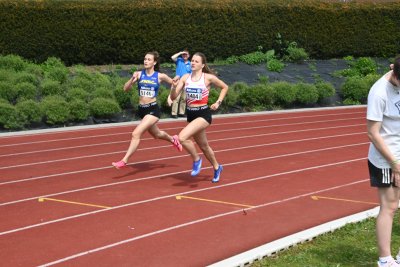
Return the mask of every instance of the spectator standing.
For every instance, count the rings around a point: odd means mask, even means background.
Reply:
[[[391,254],[391,240],[394,214],[398,209],[400,194],[400,120],[400,57],[396,57],[394,65],[391,65],[392,70],[381,77],[372,87],[368,95],[367,116],[367,122],[368,136],[371,142],[368,155],[368,164],[370,176],[370,185],[377,188],[380,205],[380,209],[376,222],[376,232],[379,255],[378,267],[400,267],[400,250],[395,260]]]
[[[189,51],[186,49],[173,55],[171,58],[175,63],[176,65],[176,75],[173,80],[176,82],[184,75],[192,72],[191,69],[191,64],[189,59],[190,55]],[[178,97],[172,102],[171,112],[171,116],[172,118],[183,117],[185,116],[186,102],[186,94],[184,90],[182,90],[182,91]]]

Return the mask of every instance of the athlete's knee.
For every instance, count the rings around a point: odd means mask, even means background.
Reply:
[[[141,134],[138,132],[134,132],[136,131],[132,132],[132,138],[133,140],[138,139],[142,138],[141,137]]]
[[[183,143],[187,141],[189,139],[187,138],[181,134],[179,134],[178,137],[180,143]]]

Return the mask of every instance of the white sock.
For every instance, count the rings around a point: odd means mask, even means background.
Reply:
[[[393,259],[391,255],[389,256],[383,257],[379,257],[379,261],[382,263],[385,263],[392,259]]]

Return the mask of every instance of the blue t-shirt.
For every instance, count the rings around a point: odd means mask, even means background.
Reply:
[[[176,75],[180,76],[181,77],[186,74],[192,72],[191,69],[191,64],[189,60],[185,63],[182,57],[178,57],[176,63]]]
[[[144,97],[153,98],[157,97],[159,86],[158,73],[156,70],[151,76],[147,76],[145,70],[142,70],[139,80],[138,85],[138,92],[140,97]]]

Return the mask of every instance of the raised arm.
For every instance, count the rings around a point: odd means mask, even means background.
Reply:
[[[183,51],[181,51],[171,56],[171,59],[175,62],[176,62],[178,57],[182,54],[186,52]]]
[[[136,72],[138,71],[134,72],[131,78],[125,83],[124,88],[123,86],[124,91],[129,91],[132,87],[132,86],[136,81],[137,83],[138,78],[140,74],[140,72]]]

